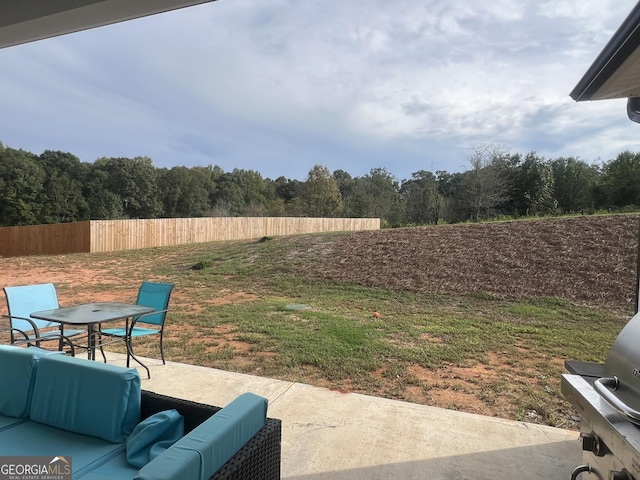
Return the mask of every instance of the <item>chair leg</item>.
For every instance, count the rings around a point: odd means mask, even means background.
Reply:
[[[101,332],[102,331],[98,330],[97,336],[97,340],[99,344],[98,346],[99,346],[100,351],[103,358],[103,362],[106,363],[107,363],[107,361],[105,353],[103,348],[103,344],[102,339]],[[101,325],[99,325],[99,329],[101,328]]]
[[[62,337],[60,340],[60,344],[62,345],[67,344],[69,348],[70,355],[75,358],[75,347],[72,341],[66,337]],[[60,350],[61,352],[64,347],[61,347]]]
[[[161,357],[163,365],[167,364],[165,362],[163,347],[163,327],[160,331],[160,349]]]
[[[134,355],[133,350],[132,343],[129,338],[126,342],[127,350],[127,367],[129,367],[129,358],[132,358],[134,360],[146,370],[148,379],[150,379],[150,372],[149,368]]]

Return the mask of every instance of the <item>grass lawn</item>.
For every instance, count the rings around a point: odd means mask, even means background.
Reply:
[[[0,260],[4,276],[15,267],[41,281],[55,281],[63,304],[102,300],[132,301],[141,280],[175,282],[165,341],[165,352],[168,360],[218,368],[494,416],[570,428],[576,427],[570,405],[560,395],[560,381],[564,360],[603,361],[613,341],[629,317],[628,309],[574,304],[558,298],[511,298],[483,293],[459,295],[429,294],[347,283],[313,276],[314,266],[324,264],[337,253],[331,248],[340,233],[183,246],[133,251]],[[155,340],[141,344],[136,353],[158,357]]]

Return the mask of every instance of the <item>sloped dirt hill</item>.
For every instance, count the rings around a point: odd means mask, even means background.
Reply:
[[[635,298],[637,247],[639,215],[611,215],[509,222],[434,226],[351,233],[336,240],[331,260],[319,265],[315,261],[306,274],[369,286],[390,287],[424,293],[428,292],[458,294],[481,292],[510,297],[560,297],[579,303],[610,305],[624,307],[633,305]]]

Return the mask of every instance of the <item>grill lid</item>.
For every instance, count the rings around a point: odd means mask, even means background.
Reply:
[[[594,382],[594,388],[611,406],[633,423],[640,425],[640,312],[631,319],[618,335],[608,355],[603,368],[603,377]]]

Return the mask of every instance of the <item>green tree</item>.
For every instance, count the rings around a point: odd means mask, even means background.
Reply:
[[[102,178],[103,188],[117,195],[123,203],[122,210],[125,218],[156,218],[162,214],[162,204],[158,184],[157,171],[148,157],[136,157],[132,158],[106,158],[98,159],[94,164],[94,171],[102,171],[107,175]]]
[[[359,195],[361,199],[363,215],[361,216],[374,218],[378,217],[382,219],[384,223],[393,226],[400,226],[405,220],[405,208],[404,201],[400,192],[400,188],[398,180],[386,168],[372,168],[369,173],[358,180]]]
[[[275,191],[272,187],[262,176],[258,171],[252,170],[241,170],[242,173],[239,177],[239,182],[243,194],[246,207],[245,211],[245,215],[252,216],[266,216],[268,203],[275,198]]]
[[[158,184],[160,188],[163,205],[164,215],[168,217],[195,217],[202,216],[210,209],[209,194],[214,187],[212,180],[200,169],[190,169],[183,166],[170,168],[170,170],[162,169],[158,171]]]
[[[629,151],[624,151],[617,156],[616,159],[606,163],[603,168],[603,183],[605,194],[610,206],[617,207],[622,207],[630,205],[640,206],[640,153],[633,153]]]
[[[275,192],[277,197],[281,198],[284,202],[288,204],[292,202],[297,198],[300,197],[303,187],[303,182],[295,179],[290,179],[280,176],[274,181],[275,185]]]
[[[67,152],[46,150],[38,157],[45,171],[46,176],[43,186],[42,198],[43,210],[43,219],[45,223],[57,223],[72,222],[87,219],[88,211],[88,205],[83,193],[83,184],[86,179],[89,168],[88,164],[83,164],[77,157]]]
[[[215,214],[219,216],[241,216],[245,215],[260,216],[264,215],[266,212],[268,197],[271,193],[267,184],[259,172],[251,170],[235,169],[232,172],[224,173],[218,178],[213,202]]]
[[[362,177],[353,177],[347,172],[343,170],[335,170],[333,175],[337,182],[343,203],[344,216],[354,218],[365,217],[369,215],[367,208],[368,201],[367,197],[365,181]]]
[[[423,170],[413,173],[411,179],[402,183],[401,192],[405,196],[406,212],[406,217],[408,222],[416,224],[421,224],[430,223],[437,224],[439,221],[443,212],[445,204],[444,196],[440,193],[439,188],[438,181],[433,173]]]
[[[560,209],[564,213],[574,213],[583,211],[594,206],[595,202],[594,193],[600,174],[596,166],[590,165],[583,161],[573,157],[561,157],[551,161],[551,167],[554,179],[554,195]]]
[[[272,184],[275,197],[271,203],[269,209],[271,215],[282,216],[287,215],[296,216],[305,214],[301,211],[300,200],[305,183],[295,179],[289,179],[283,176],[279,176]]]
[[[207,215],[211,214],[210,210],[214,207],[216,202],[217,188],[218,181],[225,172],[220,166],[216,165],[215,166],[209,165],[205,167],[200,166],[192,167],[192,170],[199,176],[203,178],[200,180],[205,186],[208,192],[208,211]]]
[[[362,216],[360,211],[359,211],[357,199],[357,180],[352,177],[349,173],[340,169],[334,171],[332,174],[336,181],[339,189],[343,204],[343,214],[347,217],[358,217]]]
[[[481,145],[474,148],[468,158],[470,169],[464,173],[464,190],[465,198],[471,217],[477,221],[483,218],[490,218],[498,213],[500,208],[508,201],[510,188],[506,165],[508,154],[503,148],[492,145]]]
[[[301,200],[305,210],[306,215],[310,217],[333,217],[342,215],[343,207],[340,191],[336,180],[325,166],[315,165],[309,172],[302,191]]]
[[[10,226],[31,225],[43,223],[43,214],[42,193],[46,174],[36,155],[23,150],[16,150],[5,146],[0,152],[0,224],[4,226]]]
[[[102,164],[107,160],[97,161],[97,162],[91,165],[88,177],[83,189],[84,195],[88,205],[89,211],[88,216],[90,220],[125,219],[124,206],[124,202],[120,195],[112,191],[108,187],[108,173]]]
[[[442,197],[442,213],[439,217],[450,223],[454,223],[466,220],[468,217],[468,210],[467,201],[465,198],[464,174],[460,172],[452,173],[444,171],[436,171],[436,177],[438,192]]]
[[[549,162],[538,156],[535,152],[531,152],[526,155],[524,159],[516,169],[514,189],[514,195],[512,199],[517,214],[524,216],[535,215],[545,215],[555,213],[557,208],[554,195],[554,179],[552,167]]]

